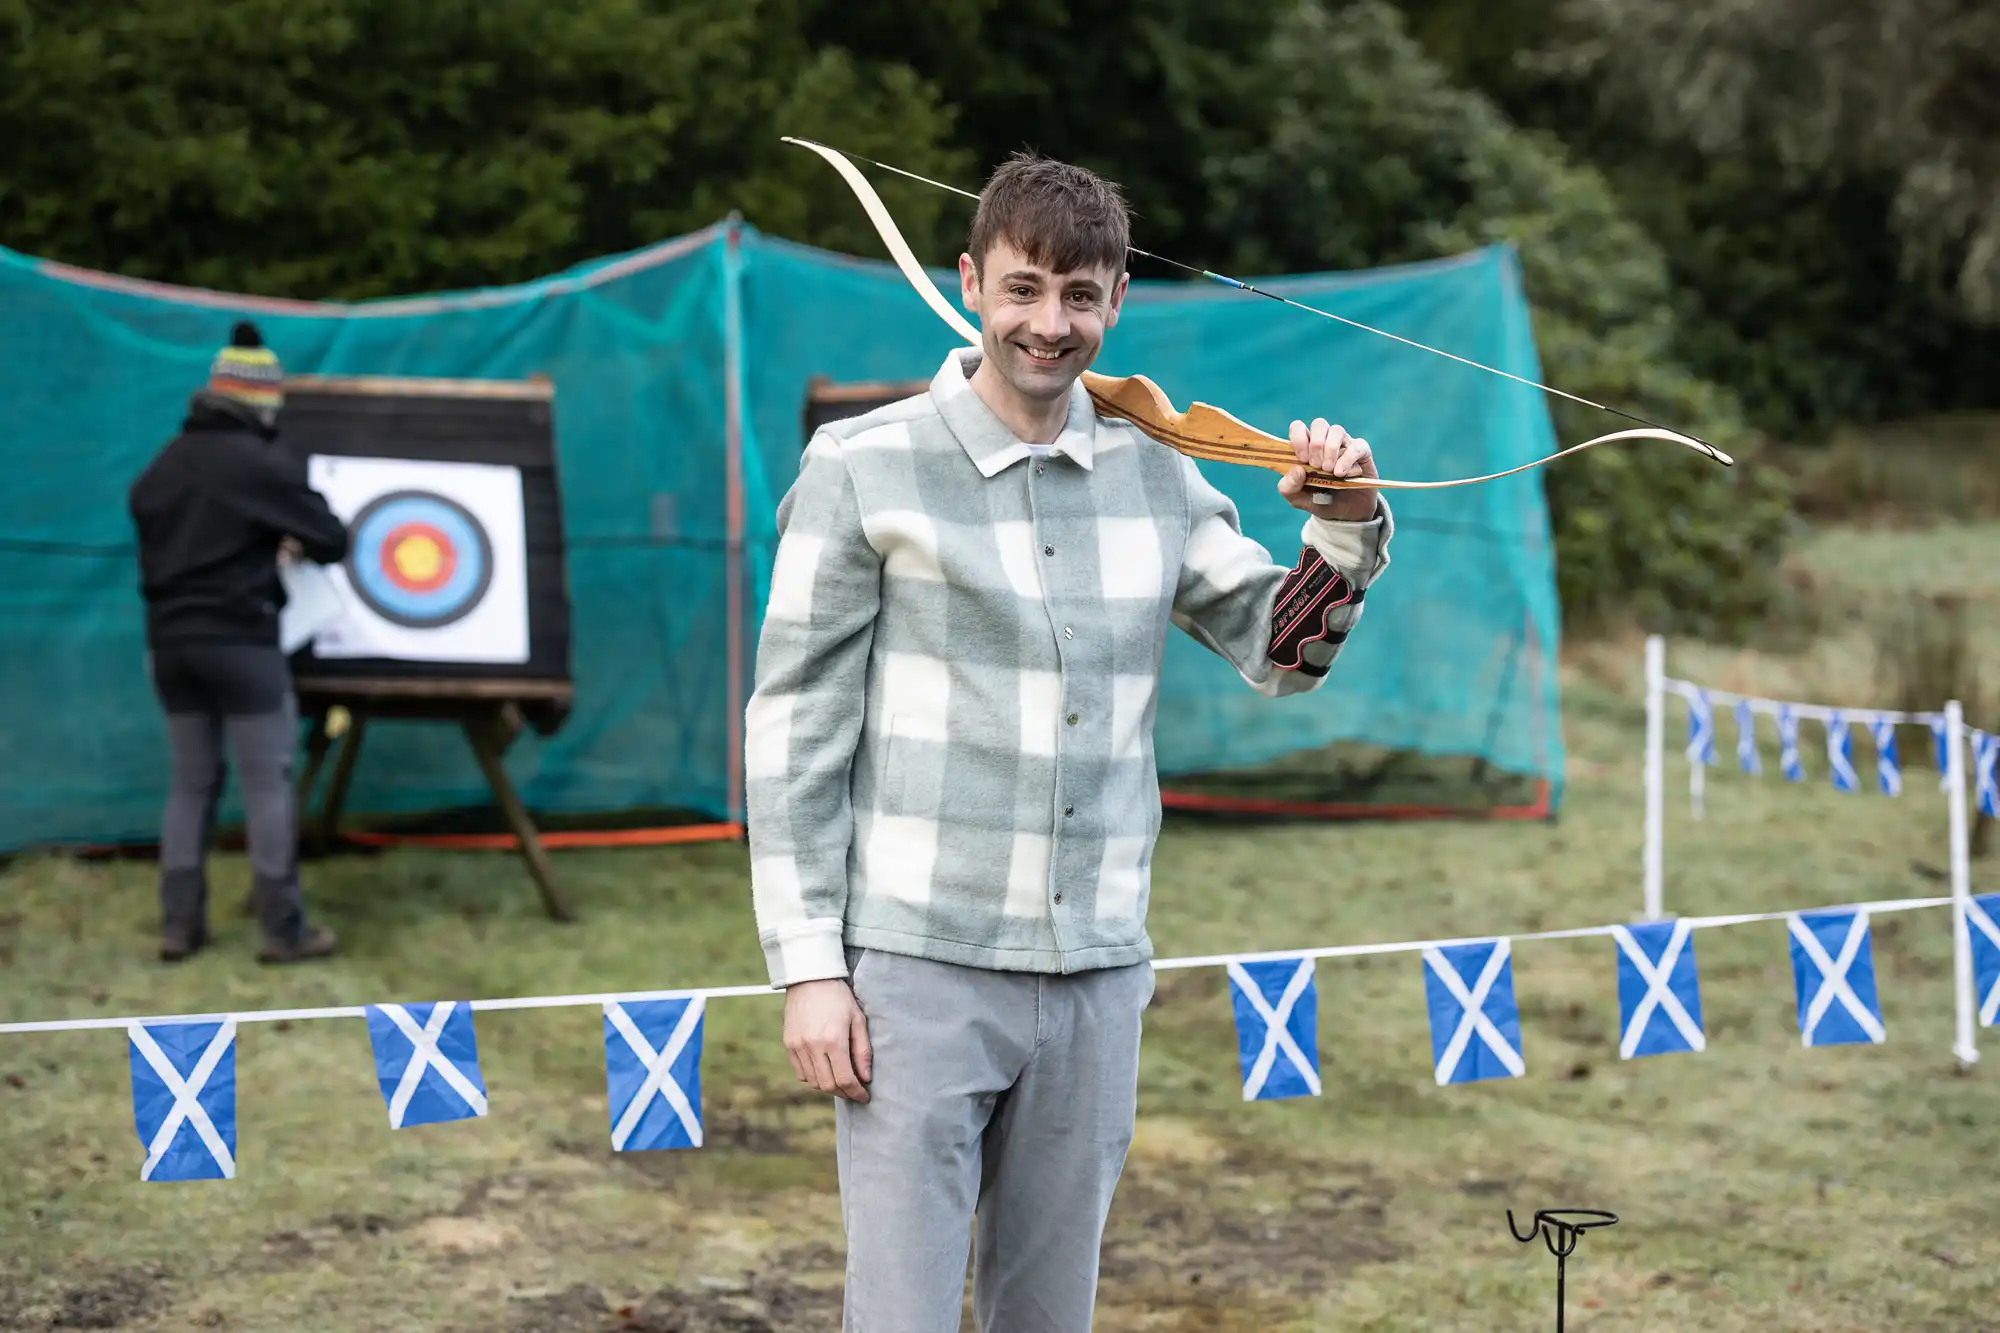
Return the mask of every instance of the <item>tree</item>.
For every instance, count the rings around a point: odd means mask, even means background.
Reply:
[[[2000,96],[2000,9],[1984,0],[1572,0],[1565,12],[1578,31],[1554,42],[1543,66],[1589,83],[1603,102],[1640,108],[1660,135],[1687,143],[1707,154],[1746,153],[1768,156],[1796,182],[1886,182],[1889,222],[1900,239],[1905,270],[1937,284],[1979,322],[2000,322]]]
[[[906,68],[811,46],[801,32],[803,9],[788,0],[587,0],[558,6],[528,0],[103,0],[0,0],[0,238],[13,248],[121,273],[272,295],[351,298],[521,280],[708,224],[739,208],[772,230],[847,249],[873,240],[838,180],[778,136],[798,133],[897,157],[919,171],[963,172],[967,160],[949,148],[953,117],[934,88]],[[928,237],[948,202],[932,191],[889,183],[884,189],[915,237]]]

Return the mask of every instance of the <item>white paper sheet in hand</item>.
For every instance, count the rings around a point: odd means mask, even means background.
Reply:
[[[279,631],[281,650],[288,655],[298,651],[321,630],[339,620],[345,613],[345,605],[335,582],[323,566],[302,561],[281,563],[278,574],[286,592],[287,601],[280,615]]]

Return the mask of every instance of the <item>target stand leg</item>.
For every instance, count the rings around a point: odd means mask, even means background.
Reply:
[[[327,730],[329,709],[322,707],[312,712],[307,740],[306,764],[297,782],[295,826],[301,843],[308,843],[305,835],[314,789],[323,770],[333,742]],[[314,850],[321,850],[316,839],[311,841]]]
[[[316,846],[325,851],[330,851],[338,845],[338,827],[365,736],[368,718],[366,713],[357,707],[349,707],[351,719],[346,735],[341,740],[338,755],[328,789],[322,801],[317,823]]]
[[[467,738],[503,816],[518,841],[520,851],[550,917],[559,921],[575,920],[573,910],[557,884],[555,872],[535,828],[506,771],[502,757],[521,727],[519,710],[509,704],[477,718],[468,716],[463,724]]]

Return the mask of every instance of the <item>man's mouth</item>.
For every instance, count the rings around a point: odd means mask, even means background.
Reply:
[[[1017,344],[1031,359],[1046,363],[1051,363],[1061,359],[1069,349],[1041,349]]]

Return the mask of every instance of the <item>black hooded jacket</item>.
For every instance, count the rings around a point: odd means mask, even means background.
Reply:
[[[275,561],[280,543],[287,535],[296,538],[308,560],[335,563],[346,556],[350,538],[345,526],[308,482],[303,464],[272,443],[274,436],[246,406],[203,392],[194,396],[180,434],[161,451],[130,488],[127,502],[137,529],[142,592],[147,606],[147,636],[150,647],[195,641],[277,645],[279,612],[285,600]]]

